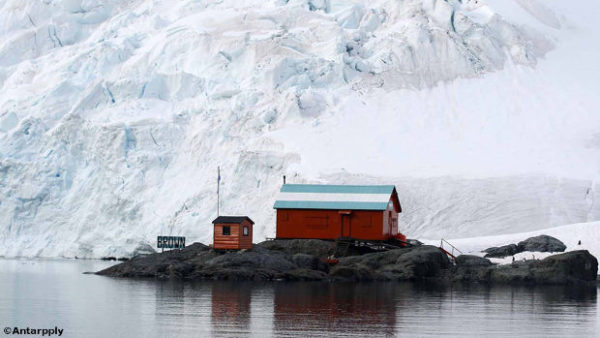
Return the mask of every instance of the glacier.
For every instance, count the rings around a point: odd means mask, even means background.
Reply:
[[[400,221],[404,233],[413,238],[458,238],[535,231],[553,226],[600,221],[600,103],[599,92],[600,56],[600,5],[590,1],[530,0],[365,0],[169,1],[7,0],[0,2],[0,240],[0,257],[75,257],[130,256],[141,245],[154,242],[157,235],[184,235],[188,241],[212,241],[212,220],[216,215],[217,167],[221,167],[221,214],[249,215],[255,222],[255,241],[274,236],[274,199],[285,174],[291,183],[325,183],[396,184],[404,211]]]

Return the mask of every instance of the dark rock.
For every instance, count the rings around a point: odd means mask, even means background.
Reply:
[[[109,257],[102,257],[101,260],[106,261],[115,261],[117,260],[116,257],[112,256],[107,256]]]
[[[169,266],[185,261],[190,260],[198,262],[199,259],[207,260],[213,258],[216,254],[208,251],[208,247],[200,243],[195,243],[180,250],[175,250],[147,255],[139,255],[134,257],[128,261],[113,266],[98,272],[96,274],[118,277],[145,277],[168,278],[172,275]]]
[[[433,246],[423,245],[413,249],[400,256],[396,262],[396,266],[406,271],[408,279],[415,279],[432,278],[442,276],[444,272],[443,270],[447,270],[450,267],[451,263],[446,255],[439,250],[439,248]]]
[[[341,258],[338,265],[331,269],[330,274],[335,277],[339,277],[356,280],[374,279],[395,280],[412,280],[441,277],[445,275],[450,266],[450,262],[445,254],[442,253],[438,248],[433,246],[424,245],[422,246],[399,249],[384,252],[374,253],[364,255]]]
[[[566,284],[580,282],[588,282],[597,283],[598,261],[586,251],[577,251],[551,256],[543,260],[518,261],[510,265],[492,265],[488,259],[464,254],[456,258],[456,266],[452,266],[447,256],[436,247],[426,245],[340,258],[338,264],[331,268],[316,256],[301,252],[293,252],[292,248],[306,249],[306,245],[296,244],[279,246],[278,250],[270,250],[262,246],[256,246],[252,251],[218,252],[196,242],[181,250],[175,250],[136,257],[98,272],[97,274],[116,277],[139,277],[189,279],[264,280],[345,280],[356,281],[379,280],[425,280],[444,281],[448,280],[491,283]]]
[[[304,269],[316,270],[324,272],[329,272],[329,265],[318,258],[314,256],[302,253],[298,253],[292,256],[292,260],[299,268]]]
[[[456,258],[455,262],[457,266],[491,266],[492,262],[488,259],[477,256],[471,255],[461,255],[457,257]]]
[[[490,271],[487,267],[493,266],[492,265],[491,261],[485,258],[471,255],[459,255],[455,261],[456,265],[453,270],[452,277],[453,281],[465,281],[488,282],[490,278],[489,277]]]
[[[348,266],[341,265],[337,265],[332,268],[330,272],[330,276],[337,280],[358,281],[369,281],[375,279],[373,271],[366,266],[361,264],[356,264],[354,265],[346,265]]]
[[[454,280],[467,281],[488,282],[500,284],[568,284],[585,282],[589,282],[593,283],[597,277],[598,265],[597,259],[588,252],[589,251],[574,251],[556,255],[550,256],[540,261],[538,260],[517,261],[507,265],[499,265],[475,267],[462,267],[458,265],[455,269],[453,277]]]
[[[547,257],[539,262],[538,266],[535,266],[534,273],[537,281],[543,280],[552,283],[557,283],[564,284],[564,282],[583,281],[595,281],[598,274],[598,260],[586,250],[578,250]]]
[[[333,254],[335,247],[335,242],[313,239],[278,239],[261,242],[255,245],[256,246],[273,251],[279,251],[291,254],[302,253],[312,255],[321,258],[325,258]]]
[[[496,258],[501,258],[509,256],[512,256],[520,252],[516,244],[509,244],[509,245],[505,245],[500,247],[494,247],[484,250],[486,253],[485,257]]]
[[[564,252],[566,249],[566,245],[561,241],[553,237],[545,235],[541,235],[539,236],[532,237],[518,243],[517,245],[519,252],[527,251],[540,252]]]
[[[231,252],[215,257],[206,263],[207,267],[220,268],[232,268],[237,267],[272,270],[278,272],[289,271],[298,267],[286,255],[277,253],[271,254],[262,254],[250,251],[248,252]]]

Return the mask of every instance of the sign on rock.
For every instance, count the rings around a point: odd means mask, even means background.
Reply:
[[[177,236],[158,236],[157,239],[157,247],[163,249],[181,249],[185,247],[185,237]]]

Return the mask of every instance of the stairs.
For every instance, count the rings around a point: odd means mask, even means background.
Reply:
[[[343,257],[347,255],[349,249],[352,244],[352,241],[348,239],[341,237],[340,237],[336,239],[336,245],[334,251],[334,257]]]
[[[460,255],[463,253],[453,245],[447,241],[443,239],[441,239],[439,248],[441,252],[445,253],[455,265],[456,260],[456,256]]]

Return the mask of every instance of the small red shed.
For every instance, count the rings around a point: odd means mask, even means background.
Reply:
[[[405,236],[398,231],[398,214],[402,211],[395,186],[391,185],[375,185],[369,186],[345,185],[284,184],[274,206],[277,212],[276,219],[276,238],[294,238],[335,239],[343,237],[365,240],[383,241],[395,239],[406,240]]]
[[[212,222],[214,226],[213,247],[216,250],[229,250],[252,249],[252,236],[254,223],[248,216],[219,216]]]

